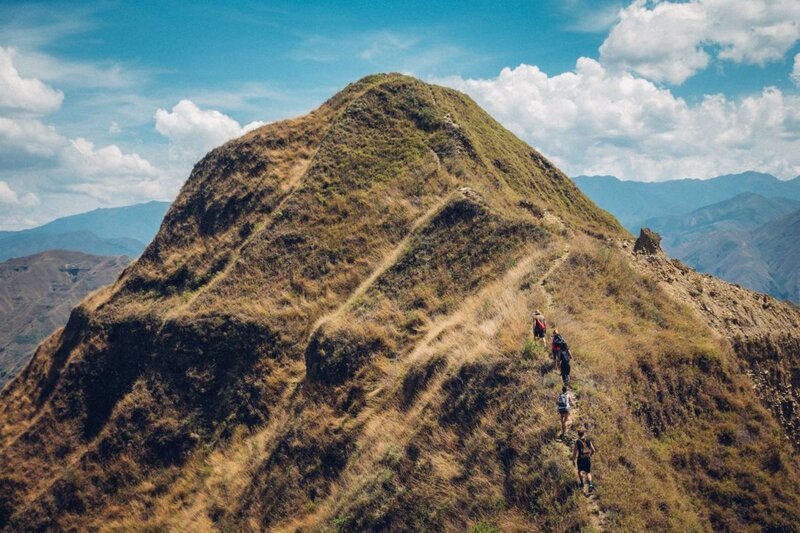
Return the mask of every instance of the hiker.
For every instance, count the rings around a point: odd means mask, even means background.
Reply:
[[[571,354],[565,342],[558,347],[556,364],[559,366],[563,384],[565,386],[569,385],[571,368]]]
[[[544,316],[541,313],[537,308],[533,316],[532,326],[534,338],[535,342],[540,342],[544,346],[546,345],[546,341],[545,337],[546,333],[546,324]]]
[[[585,430],[578,430],[578,438],[575,443],[573,450],[573,460],[578,472],[578,483],[581,490],[584,488],[584,482],[582,474],[586,474],[586,478],[588,482],[589,492],[592,492],[594,488],[591,471],[591,457],[597,451],[591,439],[585,438]]]
[[[569,415],[571,407],[571,398],[566,385],[562,387],[562,392],[558,396],[556,401],[558,410],[561,420],[561,433],[558,438],[564,438],[566,432]]]
[[[567,350],[567,345],[563,338],[557,329],[554,329],[552,341],[551,348],[554,364],[558,365],[559,361],[559,352],[562,348]]]

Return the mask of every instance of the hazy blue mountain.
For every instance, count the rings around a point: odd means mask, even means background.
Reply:
[[[162,220],[170,204],[166,202],[152,202],[116,208],[102,208],[81,214],[60,218],[41,226],[27,230],[0,232],[0,260],[31,255],[48,250],[57,249],[76,251],[94,255],[109,256],[126,255],[134,258],[141,253],[158,230]]]
[[[752,230],[707,233],[677,244],[666,251],[698,270],[712,274],[734,283],[783,299],[788,299],[800,304],[800,218],[800,209],[790,214],[770,221]]]
[[[683,179],[652,183],[648,182],[623,181],[611,176],[578,176],[573,179],[580,189],[601,207],[615,215],[621,223],[633,232],[637,232],[644,222],[655,217],[679,215],[689,213],[697,209],[729,199],[746,192],[756,193],[764,197],[778,197],[800,201],[800,177],[785,182],[771,175],[754,172],[746,172],[740,174],[726,175],[705,180],[693,179]]]
[[[800,185],[800,177],[784,181],[767,174],[746,172],[741,174],[721,176],[707,180],[685,179],[654,183],[623,181],[611,176],[579,176],[573,179],[581,190],[599,205],[614,215],[635,235],[641,227],[649,227],[663,236],[662,246],[666,252],[698,270],[776,297],[800,302]]]
[[[687,214],[658,217],[644,221],[642,225],[658,232],[664,239],[662,244],[667,251],[672,247],[709,233],[722,232],[736,232],[753,230],[766,223],[800,209],[800,201],[783,198],[767,198],[761,195],[749,192],[740,194],[730,199],[697,209]]]
[[[721,231],[707,234],[674,245],[666,250],[670,255],[678,258],[688,265],[699,271],[711,274],[730,282],[739,284],[751,289],[781,297],[772,276],[769,266],[755,242],[751,231],[727,232]]]
[[[731,199],[704,207],[685,215],[651,219],[644,224],[662,235],[662,245],[666,252],[698,270],[776,297],[800,302],[800,206],[800,202],[781,198],[766,198],[757,194],[743,193]]]
[[[762,260],[767,264],[773,283],[769,290],[771,294],[800,303],[800,209],[792,213],[765,224],[752,232],[752,240],[760,252]]]

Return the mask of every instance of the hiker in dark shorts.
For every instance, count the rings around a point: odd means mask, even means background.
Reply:
[[[562,386],[562,393],[557,396],[557,407],[561,420],[561,433],[558,438],[562,438],[565,436],[569,415],[571,408],[571,397],[566,386]]]
[[[575,443],[573,450],[573,461],[577,469],[579,486],[582,490],[584,486],[584,479],[582,475],[585,473],[590,493],[594,490],[594,485],[592,480],[591,467],[591,457],[597,451],[591,439],[585,438],[585,430],[578,430],[578,438]]]
[[[544,316],[541,314],[540,310],[536,310],[533,316],[532,321],[532,328],[535,342],[540,342],[544,347],[546,344],[546,324]]]

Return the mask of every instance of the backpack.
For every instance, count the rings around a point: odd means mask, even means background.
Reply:
[[[570,406],[568,393],[560,393],[557,399],[557,407],[560,409],[569,409]]]
[[[571,360],[571,355],[568,349],[567,349],[565,345],[559,352],[560,359],[560,363],[563,364],[569,364]]]
[[[560,334],[555,337],[555,338],[553,342],[558,348],[559,350],[564,351],[568,351],[568,346],[566,342]]]
[[[585,441],[578,439],[576,442],[576,446],[578,447],[579,457],[588,457],[592,455],[592,441],[589,439],[585,439]],[[586,453],[583,451],[586,450]]]
[[[536,318],[535,321],[535,330],[538,331],[544,332],[546,331],[546,327],[542,320],[540,318]]]

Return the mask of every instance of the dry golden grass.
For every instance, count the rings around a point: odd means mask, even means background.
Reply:
[[[261,128],[212,152],[197,166],[151,247],[111,290],[93,295],[65,330],[49,339],[24,375],[0,398],[0,462],[0,527],[165,531],[582,531],[603,524],[611,530],[781,530],[797,518],[797,494],[789,486],[799,467],[782,446],[780,425],[759,403],[735,355],[676,296],[663,288],[611,242],[627,236],[614,219],[591,204],[559,171],[459,93],[400,76],[377,76],[355,83],[311,115]],[[529,343],[530,313],[537,306],[567,338],[574,353],[574,385],[579,402],[573,427],[588,424],[601,452],[597,460],[598,500],[588,501],[575,487],[568,447],[555,439],[559,428],[554,402],[560,383],[545,350]],[[606,513],[604,523],[591,514],[596,504]]]

